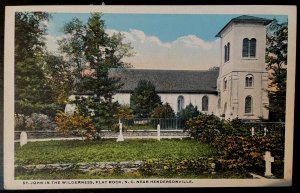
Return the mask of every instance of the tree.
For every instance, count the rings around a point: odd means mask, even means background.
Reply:
[[[131,108],[133,109],[135,117],[141,118],[145,118],[149,117],[154,108],[161,104],[161,100],[157,93],[155,89],[155,87],[150,81],[144,80],[140,80],[137,86],[134,90],[131,96],[131,100],[130,105],[131,103]]]
[[[15,87],[15,113],[17,114],[29,115],[33,113],[42,113],[54,116],[56,108],[54,103],[52,89],[47,83],[47,79],[43,69],[44,69],[44,57],[46,53],[44,40],[47,29],[45,23],[49,20],[50,16],[48,13],[40,12],[17,12],[15,15]]]
[[[74,84],[75,88],[73,88],[78,90],[83,80],[82,79],[82,73],[84,70],[86,61],[84,55],[84,43],[85,27],[82,21],[81,22],[78,18],[74,18],[69,22],[64,25],[62,31],[68,36],[60,40],[58,40],[59,49],[66,57],[66,63],[68,63],[68,65],[73,67],[71,71],[69,71],[69,74],[73,74],[75,77],[76,82],[77,80],[77,84]]]
[[[84,24],[76,18],[65,25],[64,30],[67,36],[66,38],[59,42],[61,49],[69,58],[69,63],[73,63],[77,77],[75,84],[76,92],[91,94],[85,100],[78,99],[76,102],[79,107],[79,112],[85,113],[89,113],[95,123],[98,130],[105,126],[105,127],[113,124],[113,114],[117,111],[118,103],[112,101],[114,95],[118,89],[120,89],[123,84],[120,82],[120,78],[109,76],[110,68],[125,68],[131,66],[127,63],[123,62],[123,57],[128,57],[132,55],[131,51],[132,47],[129,43],[123,43],[123,36],[120,34],[116,34],[109,36],[105,31],[105,24],[99,13],[92,13],[86,24]],[[78,61],[78,57],[82,58]],[[79,42],[78,38],[82,39]]]
[[[134,118],[133,113],[133,111],[129,106],[125,105],[120,105],[118,108],[117,112],[114,115],[115,118],[118,119],[132,119]]]
[[[193,106],[191,103],[183,109],[177,113],[177,117],[178,117],[184,120],[188,120],[192,118],[196,117],[200,115],[200,111],[199,113],[197,106]]]
[[[285,121],[286,96],[286,90],[287,68],[287,61],[288,27],[286,23],[279,24],[276,20],[268,27],[267,40],[266,59],[267,65],[267,69],[270,74],[269,79],[270,81],[268,90],[269,100],[269,104],[268,108],[270,112],[270,120],[275,121]]]
[[[166,104],[159,105],[153,109],[153,110],[150,115],[151,118],[175,118],[175,114],[173,109],[172,108],[169,104],[170,103],[164,103]]]
[[[55,99],[55,103],[63,107],[64,107],[64,105],[68,103],[68,98],[72,92],[75,82],[74,84],[75,76],[73,72],[72,74],[72,70],[73,66],[66,62],[65,62],[62,56],[57,56],[49,54],[48,53],[45,57],[45,70],[44,70],[47,76],[48,82],[52,89],[54,98]]]

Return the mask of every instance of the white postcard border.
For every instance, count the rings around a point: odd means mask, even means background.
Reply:
[[[296,59],[296,6],[240,6],[236,5],[224,6],[106,6],[96,6],[7,6],[5,12],[5,22],[4,77],[4,189],[46,189],[91,188],[134,188],[157,187],[251,187],[280,186],[288,186],[292,185],[293,142],[294,116],[295,77]],[[86,182],[90,180],[14,180],[14,85],[14,14],[19,11],[37,11],[58,12],[81,12],[126,13],[153,13],[176,14],[263,14],[288,15],[288,27],[289,31],[288,38],[288,61],[287,84],[286,128],[285,139],[285,158],[284,179],[192,179],[191,183],[141,183],[152,180],[168,180],[166,179],[128,179],[131,183],[125,183],[126,180],[113,179],[109,181],[113,183],[93,184],[62,184],[62,181],[73,183],[76,181]],[[181,180],[187,182],[186,179],[172,179],[175,180]],[[102,180],[92,180],[94,182]]]

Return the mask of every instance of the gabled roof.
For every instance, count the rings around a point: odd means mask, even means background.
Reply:
[[[274,20],[271,20],[263,18],[251,16],[245,15],[243,15],[232,19],[220,30],[216,36],[216,37],[220,37],[222,32],[230,25],[234,23],[251,23],[258,24],[267,25],[273,21]]]
[[[157,70],[135,69],[115,69],[111,71],[111,76],[120,77],[124,85],[119,91],[120,93],[131,92],[136,88],[140,80],[147,80],[152,82],[155,86],[158,93],[207,93],[218,94],[216,89],[217,85],[217,80],[219,72],[218,70],[210,71],[201,71],[179,70]]]

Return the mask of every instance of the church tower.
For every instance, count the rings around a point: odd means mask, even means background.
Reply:
[[[265,57],[266,43],[266,26],[273,20],[244,15],[233,19],[223,27],[219,33],[215,36],[220,38],[221,61],[219,75],[217,83],[218,95],[218,107],[220,116],[226,119],[232,119],[237,117],[241,119],[257,119],[261,118],[268,119],[268,111],[265,107],[269,104],[267,91],[268,83],[268,75],[266,69]]]

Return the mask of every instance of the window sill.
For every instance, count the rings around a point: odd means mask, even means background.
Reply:
[[[254,116],[254,114],[252,113],[245,113],[244,116]]]
[[[256,58],[252,57],[254,58],[250,57],[242,57],[242,60],[259,60],[255,57]]]
[[[254,87],[243,87],[246,89],[254,89]]]

